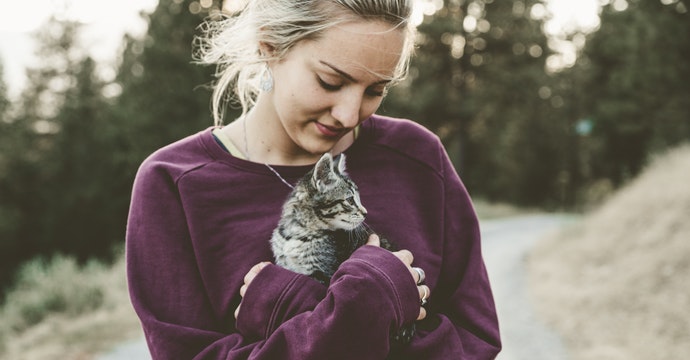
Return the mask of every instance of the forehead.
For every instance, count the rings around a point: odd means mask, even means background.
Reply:
[[[401,56],[405,41],[405,32],[388,23],[377,21],[352,21],[335,26],[323,32],[323,34],[315,40],[307,41],[294,49],[298,52],[303,50],[312,60],[326,62],[332,64],[359,79],[389,77],[393,76]]]

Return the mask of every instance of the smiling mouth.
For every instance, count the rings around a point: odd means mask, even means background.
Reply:
[[[319,131],[324,135],[328,137],[337,137],[341,135],[348,130],[344,128],[337,128],[324,125],[318,122],[315,122],[316,126]]]

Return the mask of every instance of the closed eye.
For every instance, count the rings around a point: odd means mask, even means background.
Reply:
[[[321,78],[321,77],[317,76],[317,80],[320,86],[327,91],[331,92],[340,90],[343,86],[339,84],[332,84],[325,81]]]
[[[381,97],[385,95],[387,89],[385,86],[377,85],[366,89],[365,94],[370,97]],[[337,91],[341,89],[343,85],[341,84],[336,84],[330,83],[322,79],[321,77],[317,76],[317,81],[321,87],[325,90],[329,92],[333,92]]]
[[[380,97],[384,96],[386,92],[386,88],[381,89],[380,90],[378,86],[377,88],[367,88],[366,93],[368,96],[375,97]]]

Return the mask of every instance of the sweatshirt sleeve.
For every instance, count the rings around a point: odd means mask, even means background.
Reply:
[[[228,325],[215,314],[199,271],[184,211],[175,182],[176,177],[163,167],[148,162],[140,170],[134,185],[127,231],[127,271],[131,300],[140,320],[153,359],[353,359],[383,359],[387,355],[390,330],[415,319],[418,312],[418,296],[415,284],[402,263],[388,251],[370,246],[361,247],[336,271],[328,288],[303,276],[272,266],[267,267],[254,280],[245,295],[237,323]]]
[[[128,218],[126,240],[127,278],[132,305],[140,319],[151,355],[153,359],[191,359],[210,344],[217,342],[223,337],[219,321],[215,319],[198,270],[184,212],[175,183],[175,178],[168,165],[149,159],[140,168],[135,180]],[[241,338],[226,339],[227,343],[241,344]]]
[[[468,193],[447,156],[444,156],[445,193],[444,198],[444,239],[442,267],[436,288],[432,289],[431,299],[427,307],[428,317],[417,325],[417,333],[403,359],[426,359],[431,360],[454,359],[480,360],[495,359],[501,348],[497,315],[488,276],[483,259],[481,249],[479,224]]]
[[[414,321],[419,312],[418,293],[412,278],[402,262],[389,252],[378,247],[364,246],[356,251],[348,260],[343,263],[333,276],[324,297],[319,302],[297,301],[302,295],[299,286],[306,277],[274,266],[268,266],[258,274],[246,292],[238,318],[238,328],[243,335],[250,329],[253,335],[262,335],[262,339],[258,340],[250,358],[265,359],[385,359],[388,353],[391,330],[399,328],[402,324]],[[267,296],[265,290],[274,287],[280,287],[279,296]],[[290,279],[280,279],[280,273],[291,273]]]

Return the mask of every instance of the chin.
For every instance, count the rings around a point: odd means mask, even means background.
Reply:
[[[327,152],[331,151],[336,145],[337,141],[333,141],[325,142],[321,141],[318,143],[310,144],[306,144],[302,148],[307,152],[316,156],[320,156]]]

